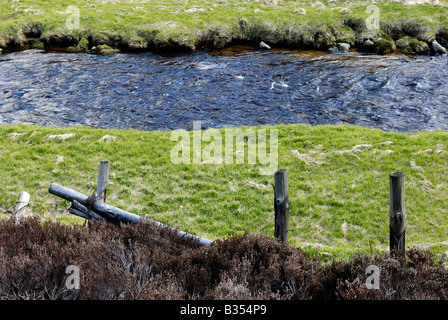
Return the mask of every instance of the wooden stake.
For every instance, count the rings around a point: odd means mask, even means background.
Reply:
[[[15,205],[13,213],[10,219],[15,221],[16,224],[20,223],[20,220],[24,217],[30,198],[30,194],[24,191],[21,191],[19,195],[18,199]]]
[[[390,250],[396,249],[404,253],[405,251],[405,228],[406,212],[405,207],[404,178],[405,176],[403,172],[394,172],[390,174],[390,208],[389,212],[390,230]]]
[[[109,161],[101,161],[100,163],[97,184],[96,188],[93,195],[93,198],[100,201],[105,202],[106,202],[106,193],[108,180],[110,163]]]
[[[282,169],[276,171],[274,177],[275,181],[274,190],[274,195],[275,199],[274,203],[275,215],[275,238],[276,238],[283,242],[287,242],[288,227],[289,213],[289,203],[287,189],[287,170]]]

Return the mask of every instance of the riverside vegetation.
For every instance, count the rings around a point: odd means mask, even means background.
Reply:
[[[387,1],[374,2],[378,12],[379,29],[372,31],[367,28],[366,21],[374,12],[367,7],[372,3],[341,0],[303,1],[281,0],[225,0],[209,1],[199,0],[185,1],[177,0],[123,1],[117,0],[91,1],[71,0],[67,1],[19,0],[12,2],[1,0],[0,4],[2,9],[0,23],[0,48],[11,50],[30,48],[65,48],[70,47],[70,51],[90,51],[108,54],[121,50],[132,51],[165,51],[174,52],[204,49],[218,49],[236,43],[252,44],[256,46],[262,41],[273,47],[326,50],[341,42],[361,50],[383,54],[400,51],[406,54],[427,54],[439,52],[440,47],[433,47],[434,40],[443,47],[448,47],[448,9],[446,0],[413,2]],[[78,9],[80,15],[74,20],[73,15],[77,13]],[[73,20],[80,23],[73,27]],[[74,5],[75,10],[67,8]],[[104,46],[98,50],[99,45]]]

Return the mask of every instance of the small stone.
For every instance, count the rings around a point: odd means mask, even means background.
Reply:
[[[446,54],[446,49],[442,46],[435,40],[434,40],[431,45],[431,47],[435,54]]]
[[[104,136],[97,141],[102,142],[109,142],[114,141],[116,140],[116,136],[113,136],[108,134]]]
[[[373,46],[374,46],[374,42],[368,39],[368,41],[367,39],[364,43],[364,46],[368,47]]]
[[[57,155],[56,156],[56,164],[58,164],[64,161],[64,160],[63,156]]]
[[[348,52],[350,48],[350,44],[341,42],[342,43],[338,43],[337,46],[340,52]]]
[[[328,49],[328,52],[332,54],[336,54],[339,53],[339,50],[337,46],[332,46],[332,47]]]
[[[184,12],[189,13],[201,12],[205,12],[207,10],[203,8],[192,8],[184,10]]]
[[[344,15],[349,14],[353,13],[352,12],[350,9],[346,8],[341,8],[343,9],[339,10],[339,13]]]
[[[278,5],[278,0],[264,0],[263,4],[266,6],[275,7],[279,6]]]
[[[333,54],[343,53],[347,53],[348,52],[350,48],[350,44],[346,43],[337,43],[337,44],[331,47],[328,51]]]
[[[395,144],[391,141],[384,141],[386,142],[381,142],[376,145],[391,145]]]
[[[365,150],[367,150],[373,147],[372,146],[371,144],[359,144],[361,145],[356,145],[353,147],[352,147],[351,151],[355,152],[359,152]]]
[[[319,1],[316,1],[311,4],[313,6],[321,9],[326,8],[326,5]]]
[[[271,47],[262,41],[259,43],[259,48],[263,50],[271,50]]]
[[[409,165],[410,167],[418,170],[421,169],[421,166],[418,166],[415,161],[409,161]]]
[[[73,133],[67,133],[69,134],[52,135],[51,134],[48,138],[51,140],[55,140],[64,141],[74,137],[77,134]]]
[[[8,135],[8,139],[15,140],[19,139],[18,138],[22,137],[23,133],[14,133],[16,132],[12,133]]]
[[[302,8],[299,8],[295,9],[293,13],[297,15],[304,15],[306,14],[306,10]]]

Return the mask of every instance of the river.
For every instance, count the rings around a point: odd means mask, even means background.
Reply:
[[[193,120],[201,120],[203,129],[213,127],[267,125],[298,123],[315,125],[328,124],[352,124],[398,132],[428,131],[448,128],[448,59],[446,55],[433,57],[393,55],[382,56],[352,52],[340,55],[311,51],[272,50],[258,51],[245,47],[233,47],[215,52],[197,52],[192,54],[160,55],[149,53],[124,53],[107,56],[28,50],[0,55],[0,124],[20,123],[62,127],[84,125],[88,127],[149,130],[191,129]]]

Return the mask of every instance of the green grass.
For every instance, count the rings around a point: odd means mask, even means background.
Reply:
[[[99,163],[102,159],[111,161],[108,203],[126,210],[210,239],[222,238],[232,233],[252,232],[274,235],[273,175],[260,175],[260,164],[244,164],[172,164],[169,151],[178,143],[170,140],[170,132],[146,132],[131,130],[111,130],[77,127],[62,129],[20,125],[1,125],[0,130],[0,214],[5,218],[13,207],[20,191],[25,190],[31,194],[30,213],[68,223],[83,223],[82,219],[68,214],[69,203],[48,193],[48,187],[55,182],[91,196],[95,187]],[[370,252],[369,241],[376,253],[388,249],[389,172],[402,171],[406,173],[407,246],[420,246],[445,254],[448,250],[448,165],[447,160],[448,132],[443,131],[402,134],[386,132],[354,126],[328,126],[282,125],[263,129],[277,129],[279,138],[279,168],[288,169],[290,209],[289,230],[289,243],[322,256],[349,257],[355,252]],[[62,141],[49,139],[49,135],[75,133],[75,137]],[[116,139],[105,143],[98,141],[108,133]],[[363,144],[372,146],[357,152],[352,147]],[[297,150],[306,162],[298,158],[291,150]],[[413,160],[419,168],[409,165]]]
[[[370,3],[358,1],[340,1],[331,3],[325,0],[320,1],[326,6],[322,8],[312,4],[316,1],[232,0],[219,0],[215,1],[199,0],[186,1],[180,0],[127,1],[43,0],[21,0],[14,2],[7,0],[0,0],[0,46],[4,46],[7,37],[20,37],[20,30],[33,23],[39,24],[42,32],[41,37],[45,38],[53,34],[70,34],[76,37],[89,36],[106,40],[116,36],[134,47],[144,46],[147,42],[166,43],[170,40],[193,48],[199,37],[211,30],[218,30],[221,37],[232,36],[237,38],[243,36],[238,24],[238,19],[245,19],[252,22],[264,25],[278,37],[292,41],[297,30],[325,25],[341,32],[345,27],[342,22],[346,18],[365,19],[371,15],[366,9]],[[383,1],[375,4],[380,8],[380,23],[393,23],[398,20],[417,21],[434,30],[448,25],[448,7],[429,4],[407,6],[397,2]],[[79,29],[67,30],[65,23],[71,13],[67,12],[67,6],[77,6],[80,12]],[[308,12],[304,15],[293,14],[297,8],[303,8]],[[349,8],[351,13],[345,14],[339,13],[342,8]],[[447,0],[441,0],[439,4],[448,4]],[[275,38],[267,37],[267,41]],[[278,1],[277,5],[271,4]]]

